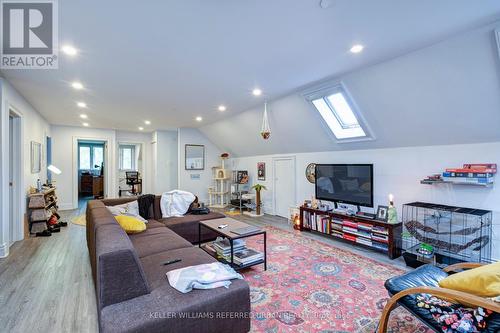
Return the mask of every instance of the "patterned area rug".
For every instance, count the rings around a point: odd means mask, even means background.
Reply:
[[[387,293],[383,285],[386,279],[405,272],[398,268],[382,264],[370,259],[303,236],[298,232],[290,232],[268,226],[267,230],[268,262],[268,269],[264,272],[262,264],[242,272],[251,287],[251,299],[253,315],[252,324],[252,332],[295,332],[312,333],[375,332],[382,310],[388,298]],[[404,309],[398,308],[392,313],[388,332],[399,333],[432,332]],[[262,249],[263,243],[262,237],[255,237],[246,241],[250,247]]]

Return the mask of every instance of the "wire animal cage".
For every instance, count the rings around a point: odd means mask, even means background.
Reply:
[[[403,227],[402,242],[406,263],[411,266],[417,266],[422,263],[449,264],[466,261],[475,262],[491,262],[492,240],[492,212],[487,210],[458,207],[419,202],[415,202],[403,205]]]

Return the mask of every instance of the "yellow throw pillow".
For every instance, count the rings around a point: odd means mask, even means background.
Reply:
[[[132,216],[122,215],[117,215],[119,216],[115,216],[115,218],[120,225],[126,232],[128,234],[134,234],[142,232],[146,230],[146,224],[138,219]]]
[[[440,287],[464,292],[476,295],[482,297],[495,297],[500,295],[500,262],[486,265],[480,267],[453,274],[439,282]]]

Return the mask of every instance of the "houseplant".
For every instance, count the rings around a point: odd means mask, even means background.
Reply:
[[[259,184],[255,184],[255,185],[251,187],[256,191],[256,213],[257,215],[261,215],[261,198],[260,194],[261,190],[267,190],[267,188],[263,185]]]

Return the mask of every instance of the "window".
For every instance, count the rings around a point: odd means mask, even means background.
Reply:
[[[93,164],[95,168],[96,165],[100,168],[103,162],[103,154],[104,150],[103,147],[93,147],[93,156],[94,160]]]
[[[79,169],[82,170],[87,170],[91,169],[91,150],[90,146],[80,146],[79,149],[79,161],[80,161],[79,165]]]
[[[120,145],[119,150],[119,166],[120,170],[135,170],[135,146],[131,145]]]
[[[340,84],[337,84],[332,87],[327,88],[307,94],[306,97],[312,104],[319,113],[326,124],[339,142],[346,142],[370,139],[374,138],[369,133],[365,123],[362,127],[361,115],[355,111],[354,104],[350,99],[344,87]]]
[[[96,170],[100,168],[104,160],[104,149],[103,145],[83,144],[79,144],[79,170]]]

